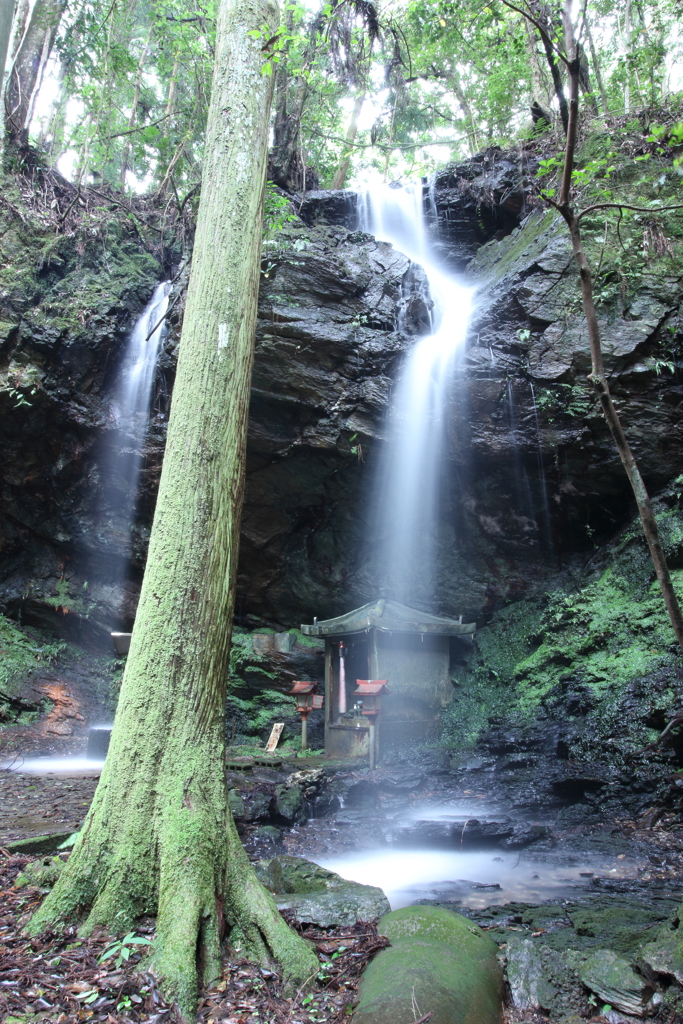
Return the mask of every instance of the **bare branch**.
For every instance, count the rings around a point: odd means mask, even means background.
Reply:
[[[623,203],[600,203],[589,206],[578,214],[576,219],[579,220],[587,214],[595,210],[602,209],[606,209],[629,210],[638,212],[655,214],[683,209],[683,204],[679,204],[671,206],[654,208],[650,207],[641,207]]]

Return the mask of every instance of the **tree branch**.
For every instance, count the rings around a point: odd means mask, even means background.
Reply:
[[[648,208],[636,206],[624,203],[598,203],[590,206],[579,213],[576,217],[577,221],[592,211],[600,209],[608,209],[629,210],[637,212],[650,213],[657,213],[673,211],[683,209],[683,204],[657,208]]]
[[[154,127],[168,118],[173,115],[171,112],[148,124],[116,133],[107,136],[108,139],[111,139],[129,135],[142,131],[150,127]]]
[[[570,68],[570,62],[563,52],[556,46],[550,37],[542,23],[509,0],[502,0],[504,5],[522,15],[528,21],[536,27],[541,34],[543,38],[552,49],[556,55],[561,59],[568,69]]]

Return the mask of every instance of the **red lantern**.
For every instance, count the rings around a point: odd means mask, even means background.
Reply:
[[[296,697],[296,710],[301,716],[301,725],[302,751],[307,748],[307,719],[312,709],[322,707],[322,697],[315,694],[318,684],[316,681],[294,681],[292,690],[288,692]]]
[[[370,730],[369,745],[370,768],[375,768],[376,752],[375,725],[377,717],[380,713],[383,695],[390,694],[387,684],[387,680],[357,680],[357,688],[353,696],[361,696],[363,703],[362,715],[368,718]]]

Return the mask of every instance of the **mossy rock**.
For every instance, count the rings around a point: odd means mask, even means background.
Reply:
[[[653,991],[641,975],[636,973],[630,963],[611,950],[599,950],[590,955],[579,974],[584,985],[599,996],[604,1002],[630,1015],[643,1016],[645,1005]]]
[[[379,924],[379,931],[388,937],[392,945],[378,954],[366,970],[361,984],[359,1002],[353,1018],[355,1024],[394,1024],[433,1012],[430,1024],[498,1024],[502,1017],[502,973],[497,957],[498,947],[484,932],[465,917],[438,907],[413,906],[384,915]]]
[[[275,808],[277,815],[289,824],[305,821],[307,816],[303,794],[300,786],[283,784],[277,786],[275,790]]]
[[[30,886],[41,888],[51,888],[59,877],[65,865],[65,861],[57,856],[52,857],[45,857],[28,863],[15,881],[15,888]]]
[[[331,927],[337,925],[352,925],[359,921],[376,920],[389,909],[388,900],[381,889],[349,881],[335,873],[302,858],[283,855],[266,860],[260,860],[255,866],[257,877],[274,895],[278,910],[291,910],[300,924],[314,924],[320,927]]]
[[[681,904],[675,916],[662,928],[654,941],[644,943],[640,952],[640,959],[651,969],[657,973],[674,977],[679,984],[683,986],[683,934],[681,933],[680,922],[683,918],[683,904]]]

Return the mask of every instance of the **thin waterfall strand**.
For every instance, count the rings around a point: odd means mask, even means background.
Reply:
[[[116,501],[112,512],[128,535],[123,544],[125,553],[129,555],[131,547],[130,525],[135,509],[142,458],[142,450],[148,426],[150,404],[156,366],[165,333],[165,316],[168,308],[171,284],[163,281],[157,287],[152,298],[135,325],[128,340],[112,409],[113,418],[121,439],[118,461],[114,475],[116,483]]]
[[[171,282],[163,282],[156,287],[154,294],[133,328],[126,343],[110,410],[110,429],[102,456],[103,500],[100,508],[98,530],[102,562],[94,567],[94,575],[101,577],[109,596],[111,612],[116,628],[128,625],[133,608],[127,606],[125,581],[134,553],[134,525],[143,455],[149,424],[150,408],[157,364],[165,334],[165,317],[168,310]]]

